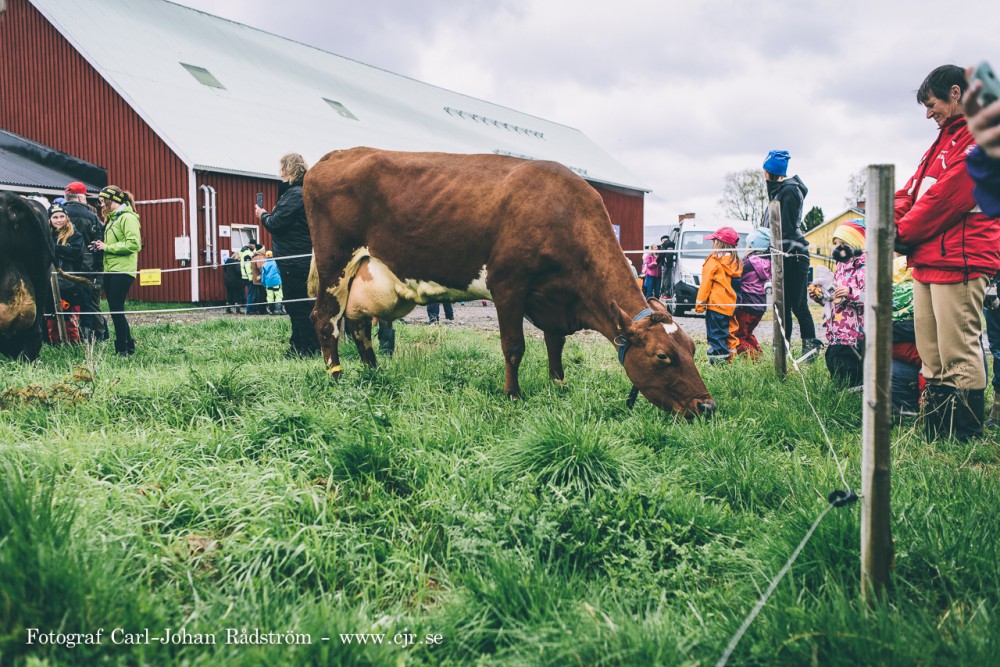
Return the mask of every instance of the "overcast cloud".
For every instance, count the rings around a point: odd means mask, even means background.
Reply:
[[[810,189],[806,206],[820,206],[828,218],[846,209],[848,177],[869,163],[895,164],[897,186],[908,177],[937,132],[933,122],[926,119],[913,94],[928,71],[941,64],[970,65],[985,59],[1000,67],[1000,4],[983,0],[965,3],[878,1],[792,2],[731,0],[684,1],[620,0],[614,3],[592,0],[285,0],[179,0],[184,4],[413,78],[578,128],[635,173],[654,192],[646,198],[646,225],[674,223],[679,212],[696,211],[703,217],[716,216],[726,172],[760,166],[769,149],[787,149],[792,155],[790,173],[798,173]]]

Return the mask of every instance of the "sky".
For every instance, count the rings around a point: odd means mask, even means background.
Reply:
[[[809,189],[805,207],[820,206],[829,219],[849,207],[849,177],[870,164],[894,164],[897,188],[905,182],[938,132],[914,94],[929,71],[942,64],[973,65],[985,59],[1000,67],[1000,6],[994,1],[947,2],[858,0],[659,0],[283,0],[177,0],[183,4],[425,82],[577,128],[623,164],[651,191],[645,203],[645,225],[672,224],[684,211],[718,219],[726,173],[760,167],[769,149],[785,149],[792,155],[788,175],[798,174]]]

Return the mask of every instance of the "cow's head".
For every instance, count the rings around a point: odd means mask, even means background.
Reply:
[[[690,420],[699,415],[709,417],[715,412],[716,405],[703,382],[694,362],[695,347],[693,341],[675,322],[667,309],[657,299],[649,299],[647,311],[630,316],[615,303],[611,304],[612,316],[619,332],[616,342],[619,348],[619,358],[628,376],[639,392],[653,404],[662,409],[675,411]]]

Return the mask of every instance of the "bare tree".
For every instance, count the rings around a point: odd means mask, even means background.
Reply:
[[[859,201],[864,201],[866,196],[867,168],[863,168],[851,175],[848,182],[848,195],[845,199],[845,204],[849,207],[855,207]]]
[[[750,168],[729,173],[725,176],[723,194],[718,203],[727,218],[749,221],[756,225],[761,223],[764,218],[768,201],[766,186],[762,170],[758,168]]]

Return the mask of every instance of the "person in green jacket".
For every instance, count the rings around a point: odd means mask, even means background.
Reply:
[[[104,286],[115,331],[115,350],[121,356],[129,356],[135,352],[135,342],[131,335],[128,321],[124,314],[125,298],[135,278],[137,267],[137,257],[141,248],[140,219],[134,208],[132,195],[113,185],[102,189],[98,196],[102,214],[105,220],[104,240],[96,240],[93,245],[103,252],[103,270],[108,273],[105,277]]]

